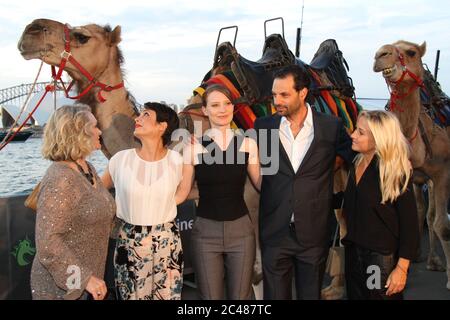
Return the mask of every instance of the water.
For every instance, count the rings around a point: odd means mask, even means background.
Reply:
[[[42,158],[41,152],[42,138],[29,138],[27,141],[11,143],[0,151],[0,197],[4,197],[26,193],[29,193],[44,175],[51,162]],[[88,159],[95,167],[100,176],[103,172],[107,164],[107,158],[99,151],[95,151]]]

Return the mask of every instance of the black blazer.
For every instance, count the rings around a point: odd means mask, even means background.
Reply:
[[[406,192],[402,194],[393,202],[389,202],[381,204],[382,197],[380,187],[379,170],[377,156],[374,157],[356,186],[354,167],[350,170],[350,175],[344,198],[344,216],[347,226],[347,233],[343,240],[344,245],[356,244],[361,247],[386,255],[393,253],[403,258],[412,260],[416,258],[419,242],[419,236],[417,210],[415,198],[413,190],[412,179],[410,179]]]
[[[313,118],[314,138],[297,172],[294,170],[278,136],[279,146],[278,150],[270,150],[270,144],[261,139],[261,129],[279,129],[281,116],[277,115],[259,118],[255,122],[255,129],[258,134],[258,141],[261,157],[263,157],[266,149],[268,154],[279,158],[279,167],[276,174],[263,176],[260,199],[259,222],[261,246],[267,245],[276,246],[289,232],[289,225],[292,213],[294,213],[295,228],[298,241],[305,247],[326,247],[330,238],[329,229],[329,221],[333,208],[333,171],[335,159],[338,154],[351,164],[353,157],[350,138],[346,132],[339,118],[316,112],[311,109]],[[272,133],[268,130],[269,142]],[[261,163],[263,169],[269,165]]]

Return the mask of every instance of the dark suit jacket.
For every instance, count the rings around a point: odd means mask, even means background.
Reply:
[[[351,163],[353,156],[350,138],[344,128],[340,119],[313,111],[314,138],[297,172],[295,173],[280,140],[278,150],[271,150],[270,146],[263,145],[260,134],[262,129],[279,129],[281,116],[277,115],[256,119],[255,128],[258,134],[260,152],[264,152],[266,147],[270,156],[279,156],[279,168],[277,173],[273,175],[264,175],[261,188],[259,219],[261,245],[277,246],[288,233],[292,213],[294,213],[295,227],[297,238],[303,247],[327,247],[329,239],[329,221],[333,208],[333,171],[335,159],[338,154]],[[272,134],[268,131],[269,141]],[[269,166],[262,163],[263,168]]]

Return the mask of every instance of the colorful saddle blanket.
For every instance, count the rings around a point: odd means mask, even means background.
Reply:
[[[436,81],[431,73],[428,69],[425,69],[424,76],[423,80],[425,88],[421,88],[420,95],[421,101],[430,116],[435,122],[437,124],[442,127],[446,127],[450,126],[450,99],[442,90],[439,83]]]

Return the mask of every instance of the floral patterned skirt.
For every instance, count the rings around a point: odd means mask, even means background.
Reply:
[[[114,259],[115,273],[115,282],[119,297],[124,300],[177,300],[181,299],[181,295],[183,278],[183,255],[179,230],[175,222],[171,221],[166,223],[152,226],[139,226],[133,225],[123,222],[117,242]]]

